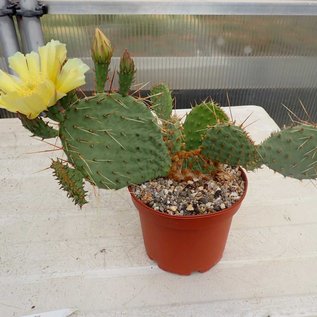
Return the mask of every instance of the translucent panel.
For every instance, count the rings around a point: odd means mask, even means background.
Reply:
[[[136,83],[150,83],[145,89],[156,83],[164,81],[179,95],[177,107],[188,107],[196,100],[200,100],[210,95],[218,101],[227,104],[227,93],[233,105],[244,104],[256,104],[264,106],[281,125],[288,118],[281,102],[293,109],[300,107],[299,98],[304,102],[309,111],[317,116],[314,101],[317,96],[316,90],[317,76],[317,17],[285,16],[229,16],[155,15],[49,15],[42,17],[45,39],[57,38],[67,43],[70,56],[81,57],[92,66],[90,58],[90,42],[96,26],[100,27],[111,40],[115,49],[115,57],[111,69],[118,69],[118,58],[126,47],[135,58],[138,71]],[[93,90],[93,75],[91,71],[86,89]],[[114,80],[114,88],[118,87]]]
[[[42,20],[46,40],[57,38],[67,44],[70,56],[76,56],[89,60],[91,39],[96,26],[100,27],[111,40],[115,49],[115,56],[120,56],[124,48],[128,48],[136,60],[138,71],[137,82],[155,82],[164,80],[174,89],[245,88],[285,88],[312,87],[317,79],[317,43],[316,39],[317,23],[317,17],[219,16],[146,16],[104,16],[46,15]],[[118,61],[114,60],[113,70]]]
[[[69,56],[81,58],[93,68],[90,56],[90,45],[95,27],[100,27],[111,40],[115,51],[111,68],[113,73],[118,67],[119,57],[127,47],[134,57],[138,69],[136,83],[150,83],[143,89],[149,89],[151,85],[164,81],[174,90],[178,98],[177,107],[189,107],[195,100],[199,101],[210,95],[222,104],[227,106],[227,93],[232,105],[247,104],[257,104],[263,106],[282,125],[288,118],[281,102],[293,109],[298,108],[300,98],[317,119],[317,113],[314,104],[317,94],[316,86],[317,80],[317,16],[257,16],[151,15],[68,15],[50,14],[42,17],[42,22],[45,40],[58,39],[67,44]],[[94,90],[93,71],[89,72],[85,90]],[[117,89],[117,82],[115,78],[113,87]]]

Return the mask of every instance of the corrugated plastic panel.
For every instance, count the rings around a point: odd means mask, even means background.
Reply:
[[[246,104],[255,104],[263,106],[280,123],[285,121],[285,111],[281,104],[283,102],[293,109],[299,106],[299,97],[308,109],[315,113],[314,103],[317,96],[316,88],[317,78],[317,16],[257,16],[171,15],[71,15],[49,14],[41,18],[46,41],[54,38],[66,43],[69,57],[80,57],[93,68],[90,56],[90,46],[95,27],[100,27],[111,40],[115,51],[111,68],[113,73],[118,67],[119,57],[127,47],[134,57],[138,69],[136,83],[150,83],[143,89],[149,89],[151,85],[164,81],[177,93],[181,91],[178,107],[188,107],[194,99],[202,99],[209,95],[218,100],[224,102],[227,92],[233,105]],[[94,90],[93,71],[89,72],[85,90]],[[113,88],[117,87],[116,80]]]

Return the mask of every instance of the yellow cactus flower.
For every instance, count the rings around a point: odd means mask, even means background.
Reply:
[[[52,106],[68,92],[86,83],[84,74],[89,70],[89,67],[77,58],[66,60],[66,46],[58,41],[54,40],[39,48],[39,53],[32,52],[23,56],[19,51],[9,58],[9,66],[15,72],[17,76],[8,74],[0,69],[0,107],[12,112],[18,112],[24,114],[30,119],[34,119],[42,112]]]

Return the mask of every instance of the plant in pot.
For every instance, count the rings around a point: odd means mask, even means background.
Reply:
[[[87,203],[84,181],[103,189],[118,189],[128,186],[133,201],[139,212],[147,254],[164,270],[180,274],[189,274],[194,271],[205,272],[221,259],[225,246],[232,218],[240,206],[247,190],[247,178],[244,170],[252,171],[264,165],[286,176],[300,179],[315,179],[317,175],[317,125],[302,122],[274,133],[260,145],[255,145],[242,126],[235,125],[217,104],[210,102],[204,102],[194,107],[184,120],[172,115],[173,102],[170,90],[163,84],[155,86],[148,97],[138,98],[128,94],[135,75],[135,65],[128,52],[124,52],[120,60],[118,92],[105,90],[112,53],[111,43],[98,28],[93,42],[92,56],[95,66],[97,93],[90,97],[78,98],[74,89],[84,83],[84,74],[89,67],[78,59],[66,59],[66,46],[57,41],[52,41],[39,49],[39,53],[22,54],[17,53],[9,59],[9,64],[19,77],[0,72],[0,106],[17,113],[23,125],[35,135],[44,139],[59,137],[68,160],[58,159],[52,160],[51,167],[56,178],[69,197],[80,207]],[[58,123],[53,128],[42,117],[46,117]]]

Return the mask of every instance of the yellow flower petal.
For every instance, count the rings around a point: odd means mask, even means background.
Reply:
[[[37,79],[39,79],[40,75],[40,63],[39,54],[35,53],[36,52],[32,52],[28,54],[26,54],[26,58],[28,67],[29,73],[32,78],[32,80]]]
[[[10,68],[14,70],[17,75],[24,81],[28,81],[30,80],[30,76],[27,64],[26,57],[20,52],[18,52],[8,58]]]
[[[30,95],[23,95],[16,91],[1,96],[0,101],[0,106],[12,112],[18,112],[26,115],[29,119],[33,119],[37,117],[41,112],[46,111],[48,107],[53,106],[56,102],[56,95],[55,88],[54,84],[50,81],[46,80],[39,85],[34,89]]]
[[[4,92],[5,93],[9,93],[9,92],[18,90],[19,88],[20,83],[18,77],[11,75],[8,74],[1,70],[0,71],[0,91]]]
[[[70,59],[66,62],[57,78],[56,85],[56,90],[59,92],[66,93],[84,84],[85,84],[85,75],[84,75],[89,69],[88,65],[87,65],[77,58],[72,58],[74,59]]]
[[[41,63],[41,69],[43,76],[49,79],[54,83],[55,83],[58,74],[66,58],[66,45],[61,43],[58,41],[52,40],[44,46],[39,48],[39,52]]]

